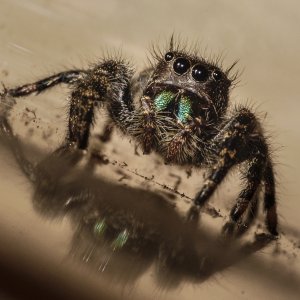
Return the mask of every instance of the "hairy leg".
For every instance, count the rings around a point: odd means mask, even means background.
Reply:
[[[5,89],[3,93],[4,96],[18,97],[22,97],[27,96],[33,93],[37,93],[38,94],[44,91],[49,88],[62,83],[69,84],[75,83],[78,80],[83,78],[86,74],[86,72],[82,70],[71,70],[69,71],[61,72],[52,76],[45,78],[34,83],[28,84],[14,88],[9,89]]]
[[[255,195],[260,185],[262,178],[265,163],[262,158],[256,157],[249,161],[249,167],[245,176],[245,184],[246,182],[244,189],[240,193],[236,203],[232,209],[230,215],[233,222],[238,222],[245,211],[247,209],[250,202]]]
[[[271,163],[265,168],[265,162],[269,160],[268,148],[265,139],[260,130],[260,126],[254,115],[247,108],[242,108],[228,121],[218,135],[214,138],[211,149],[217,158],[210,171],[208,176],[205,181],[203,187],[196,196],[194,200],[195,206],[202,207],[209,199],[231,168],[233,166],[246,160],[249,161],[249,169],[247,173],[246,186],[240,194],[237,203],[231,211],[231,217],[234,222],[238,221],[245,211],[260,185],[263,175],[266,185],[265,204],[265,208],[267,212],[267,223],[268,229],[271,233],[276,235],[277,218],[275,202],[275,195],[274,176]]]
[[[274,235],[278,235],[277,228],[277,217],[275,197],[276,196],[275,183],[275,178],[273,168],[270,160],[268,160],[266,168],[264,174],[265,189],[264,204],[264,208],[267,214],[266,223],[268,230]]]
[[[250,158],[249,148],[247,148],[250,134],[252,133],[256,126],[257,121],[252,113],[246,109],[241,109],[224,125],[219,134],[215,137],[211,143],[210,151],[215,158],[215,162],[210,169],[209,174],[204,183],[203,187],[196,196],[194,202],[198,206],[202,206],[206,203],[217,187],[228,173],[232,166]]]
[[[242,235],[249,230],[251,226],[254,222],[258,214],[259,200],[259,194],[260,186],[252,199],[249,204],[247,211],[245,212],[246,216],[243,218],[243,222],[238,226],[236,234],[237,236],[241,236]]]
[[[87,77],[85,77],[77,83],[71,94],[70,102],[68,132],[67,139],[67,143],[73,143],[80,149],[86,149],[88,144],[90,130],[94,123],[95,110],[101,103],[105,103],[113,123],[114,122],[118,124],[118,125],[126,127],[126,121],[131,114],[132,108],[132,101],[129,86],[131,72],[125,63],[112,60],[107,60],[88,71]]]
[[[244,183],[244,187],[237,198],[236,203],[233,207],[230,214],[230,220],[224,227],[224,232],[231,234],[236,227],[239,223],[238,236],[247,231],[247,230],[252,223],[257,212],[257,202],[258,192],[261,184],[263,173],[265,166],[265,162],[259,153],[258,156],[251,159],[248,163],[248,167],[243,177]],[[248,208],[249,210],[244,223],[240,222],[241,218],[245,213]]]

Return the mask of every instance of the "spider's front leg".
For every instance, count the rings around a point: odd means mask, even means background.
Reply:
[[[248,207],[250,202],[254,199],[262,182],[265,181],[265,209],[267,213],[267,217],[266,221],[268,230],[274,235],[277,235],[277,219],[275,199],[275,189],[274,176],[271,162],[269,157],[267,144],[262,134],[259,123],[253,114],[247,108],[242,108],[234,114],[234,115],[223,127],[218,134],[212,141],[209,151],[215,157],[214,162],[206,179],[203,187],[196,196],[194,201],[195,207],[201,207],[205,204],[232,167],[232,166],[246,161],[247,167],[243,175],[244,187],[240,193],[230,215],[232,223],[236,224],[244,213]],[[191,217],[195,210],[193,207],[190,212]]]
[[[151,75],[153,71],[153,69],[151,68],[147,68],[138,74],[138,76],[134,77],[131,81],[131,93],[137,97],[139,97],[138,98],[142,96],[142,92],[146,86]],[[110,118],[105,124],[102,132],[99,137],[100,140],[104,143],[108,142],[111,138],[112,133],[114,128],[114,122]]]
[[[73,88],[70,99],[69,120],[66,142],[54,153],[58,154],[68,152],[68,149],[75,147],[81,149],[86,149],[88,143],[89,133],[94,120],[94,109],[101,103],[106,102],[110,113],[111,121],[116,121],[121,126],[126,127],[126,123],[122,119],[128,117],[132,108],[131,97],[129,89],[129,82],[132,75],[132,72],[125,62],[118,60],[104,60],[103,62],[88,70],[72,70],[59,73],[33,83],[13,88],[5,88],[0,94],[1,98],[10,97],[15,98],[28,96],[33,93],[40,93],[54,86],[62,83],[71,84]],[[105,138],[109,138],[108,132]]]
[[[108,60],[90,70],[85,78],[77,82],[74,89],[71,94],[70,100],[69,119],[67,139],[67,144],[73,144],[80,149],[86,149],[88,144],[90,130],[94,122],[95,109],[101,104],[105,103],[109,113],[110,120],[121,128],[126,129],[126,122],[131,114],[132,110],[132,102],[129,83],[131,76],[131,71],[124,62]]]
[[[25,97],[29,95],[34,93],[38,94],[54,86],[62,83],[67,84],[73,84],[78,80],[83,78],[86,74],[86,72],[82,70],[68,70],[70,71],[65,71],[51,76],[38,81],[34,83],[27,84],[13,88],[6,88],[3,84],[3,89],[0,93],[0,115],[5,116],[12,108],[16,104],[15,98]]]
[[[26,84],[18,87],[12,88],[7,89],[7,88],[4,89],[3,96],[10,96],[15,98],[27,96],[33,93],[37,93],[38,94],[44,91],[49,88],[54,87],[54,86],[62,83],[66,84],[70,84],[74,83],[78,80],[84,78],[86,72],[82,70],[70,70],[68,71],[64,71],[38,81],[34,83]]]
[[[3,91],[0,92],[0,103],[5,109],[1,111],[0,122],[0,130],[7,140],[11,146],[13,152],[21,168],[26,175],[31,181],[36,175],[36,169],[33,164],[28,161],[24,155],[19,142],[17,138],[14,134],[12,129],[7,119],[7,114],[12,107],[15,103],[14,98],[18,98],[27,96],[34,93],[38,94],[56,85],[64,83],[65,84],[73,84],[79,80],[82,80],[87,74],[87,72],[82,70],[70,70],[68,71],[64,71],[38,81],[34,83],[26,84],[18,87],[12,88],[8,88],[4,87]],[[59,154],[66,149],[60,148],[53,154]]]

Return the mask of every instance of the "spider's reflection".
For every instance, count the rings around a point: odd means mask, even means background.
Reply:
[[[19,143],[6,119],[2,118],[0,126],[1,134],[10,148],[23,172],[30,180],[34,186],[33,203],[38,212],[48,217],[55,218],[61,216],[68,215],[74,228],[74,233],[70,253],[105,276],[122,283],[135,282],[150,266],[155,265],[155,277],[158,283],[165,288],[170,288],[185,280],[200,282],[220,271],[230,266],[267,245],[272,239],[265,235],[257,236],[254,242],[241,245],[236,241],[214,236],[209,232],[200,229],[196,223],[189,222],[162,196],[153,192],[138,188],[134,188],[113,183],[94,175],[90,168],[78,168],[77,163],[81,158],[80,152],[62,149],[49,156],[37,165],[32,164],[24,154]]]

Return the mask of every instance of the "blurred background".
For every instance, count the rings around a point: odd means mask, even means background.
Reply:
[[[202,297],[206,299],[299,299],[300,253],[299,219],[300,207],[298,185],[300,181],[299,103],[300,41],[299,29],[300,11],[299,2],[291,0],[283,1],[272,0],[252,1],[217,0],[205,1],[158,1],[42,0],[0,0],[0,82],[9,87],[31,82],[63,70],[75,68],[86,68],[104,55],[118,53],[131,62],[137,72],[148,66],[149,50],[152,44],[164,47],[173,33],[185,43],[198,43],[206,56],[223,55],[225,67],[239,59],[238,68],[241,72],[240,82],[231,95],[232,106],[238,103],[250,103],[262,118],[266,132],[271,139],[278,184],[278,207],[281,238],[237,263],[228,264],[232,267],[213,272],[204,280],[190,280],[185,277],[171,287],[160,287],[152,263],[127,284],[111,281],[110,276],[118,277],[118,268],[111,274],[90,269],[85,262],[80,263],[69,254],[74,246],[74,220],[64,216],[56,217],[41,213],[33,202],[34,188],[23,175],[7,147],[1,147],[0,174],[0,257],[0,274],[3,283],[0,290],[4,298],[24,298],[33,294],[58,298],[99,299],[120,298],[141,299],[194,299]],[[12,111],[11,122],[14,129],[26,146],[31,158],[35,159],[54,150],[64,139],[66,120],[68,89],[59,87],[37,97],[33,96],[20,101]],[[105,166],[101,174],[122,184],[127,175],[126,186],[145,187],[151,191],[158,189],[158,184],[175,186],[177,176],[183,179],[179,188],[180,192],[192,197],[201,184],[200,173],[194,172],[190,179],[186,179],[185,171],[174,167],[157,166],[155,156],[145,157],[134,155],[134,147],[127,139],[116,134],[111,144],[106,146],[105,151],[111,156],[109,161],[126,162],[127,167],[122,169],[119,164]],[[229,178],[210,202],[226,216],[234,200],[238,186],[233,178]],[[155,182],[146,183],[143,178],[133,174],[130,170],[148,177],[155,176]],[[214,228],[215,220],[209,215],[207,221]],[[131,265],[124,264],[125,272],[130,271]],[[37,147],[38,151],[32,153],[30,147]],[[215,222],[221,226],[223,218]]]

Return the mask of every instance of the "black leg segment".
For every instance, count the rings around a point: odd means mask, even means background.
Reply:
[[[216,158],[216,162],[211,169],[203,187],[197,195],[194,201],[195,205],[199,206],[203,206],[227,174],[233,165],[237,164],[244,160],[249,158],[250,153],[247,153],[247,147],[248,137],[255,127],[256,120],[252,113],[246,109],[242,109],[234,115],[225,125],[218,135],[214,139],[210,150]]]
[[[241,217],[244,213],[248,207],[250,202],[254,197],[258,190],[261,183],[265,162],[260,157],[256,157],[249,161],[249,166],[244,179],[246,183],[244,189],[240,193],[236,203],[232,209],[230,215],[233,222],[238,222]]]
[[[266,212],[266,224],[268,229],[273,235],[277,235],[277,218],[275,198],[275,183],[273,170],[269,155],[268,146],[260,128],[260,125],[252,112],[245,108],[242,108],[234,114],[232,118],[225,124],[213,141],[210,148],[211,156],[216,157],[215,162],[212,167],[202,189],[195,197],[194,204],[200,207],[205,204],[232,167],[243,162],[247,163],[247,169],[243,175],[244,187],[239,195],[236,203],[232,209],[230,215],[231,221],[228,223],[237,224],[257,195],[262,182],[265,181],[265,190],[264,205]]]
[[[275,178],[274,173],[272,165],[270,161],[268,161],[267,164],[264,174],[265,187],[264,208],[266,212],[267,215],[266,220],[266,224],[269,231],[274,235],[278,235],[277,228],[277,223],[278,223],[277,219],[276,204],[275,199],[276,201]]]
[[[127,118],[131,113],[132,107],[131,99],[129,91],[129,81],[131,74],[129,69],[122,62],[110,61],[106,61],[93,69],[83,80],[78,82],[71,95],[69,115],[68,138],[68,142],[75,143],[79,149],[87,149],[90,130],[94,123],[95,108],[104,103],[107,104],[111,119],[119,119],[120,115]],[[109,109],[113,107],[115,109]]]
[[[69,71],[61,72],[52,76],[46,78],[38,81],[34,83],[28,84],[18,87],[10,89],[6,89],[3,94],[6,95],[13,97],[22,97],[27,96],[33,93],[40,93],[46,90],[47,89],[59,84],[63,83],[67,84],[71,84],[82,78],[86,75],[86,72],[81,70],[71,70]]]

